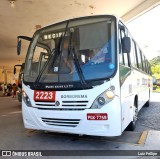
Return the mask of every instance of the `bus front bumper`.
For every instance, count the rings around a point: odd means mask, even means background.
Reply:
[[[25,128],[31,129],[42,130],[57,132],[66,133],[79,134],[84,135],[105,136],[117,136],[121,135],[122,131],[121,124],[121,112],[120,99],[116,96],[112,101],[105,106],[100,109],[89,109],[72,111],[52,110],[43,110],[32,107],[27,107],[25,103],[22,100],[22,107],[23,119]],[[87,114],[98,114],[96,113],[103,114],[107,114],[107,120],[88,120],[87,118]]]

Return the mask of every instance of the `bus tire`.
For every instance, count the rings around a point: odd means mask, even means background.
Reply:
[[[144,106],[147,107],[149,107],[150,103],[150,90],[149,93],[149,98],[147,102],[146,102]]]
[[[137,100],[135,100],[134,105],[134,112],[133,121],[131,121],[127,128],[128,131],[134,131],[136,127],[136,123],[138,116],[138,105]]]
[[[149,107],[150,103],[150,100],[149,100],[145,103],[145,107]]]

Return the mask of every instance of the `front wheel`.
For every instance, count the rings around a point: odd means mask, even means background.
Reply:
[[[134,106],[134,112],[133,121],[130,121],[132,122],[128,125],[127,130],[130,131],[134,131],[136,127],[136,123],[138,116],[138,108]]]

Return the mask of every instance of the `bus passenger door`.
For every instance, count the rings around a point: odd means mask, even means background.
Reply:
[[[128,52],[123,48],[124,46],[124,38],[128,37],[128,33],[125,27],[121,25],[120,29],[119,30],[119,36],[120,34],[119,40],[119,44],[120,48],[119,55],[119,70],[121,95],[121,102],[122,112],[121,110],[122,116],[122,131],[127,127],[132,120],[133,118],[133,92],[132,75],[134,72],[132,71],[130,57],[130,53],[126,53]]]

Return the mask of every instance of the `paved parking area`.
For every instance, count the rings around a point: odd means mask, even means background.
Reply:
[[[61,150],[64,154],[63,150],[71,150],[73,154],[73,150],[95,150],[91,152],[93,152],[96,150],[156,150],[160,150],[160,142],[159,123],[159,116],[160,106],[158,98],[159,94],[153,94],[151,100],[151,106],[148,108],[143,107],[139,114],[139,119],[137,123],[137,127],[135,132],[129,132],[125,131],[121,137],[109,137],[111,138],[104,137],[82,136],[67,134],[55,133],[39,131],[31,130],[26,130],[23,125],[21,110],[21,105],[17,100],[10,97],[0,97],[0,128],[1,126],[0,133],[0,149],[3,150]],[[93,158],[111,158],[106,156],[97,157],[97,156],[92,157]],[[68,158],[75,158],[72,153]],[[127,156],[124,158],[136,158],[131,156]],[[62,154],[61,158],[66,158],[63,154]],[[77,156],[76,158],[82,158],[84,157]],[[91,155],[86,157],[91,158]],[[46,157],[49,158],[54,158],[52,157]],[[118,158],[114,156],[113,158]]]

